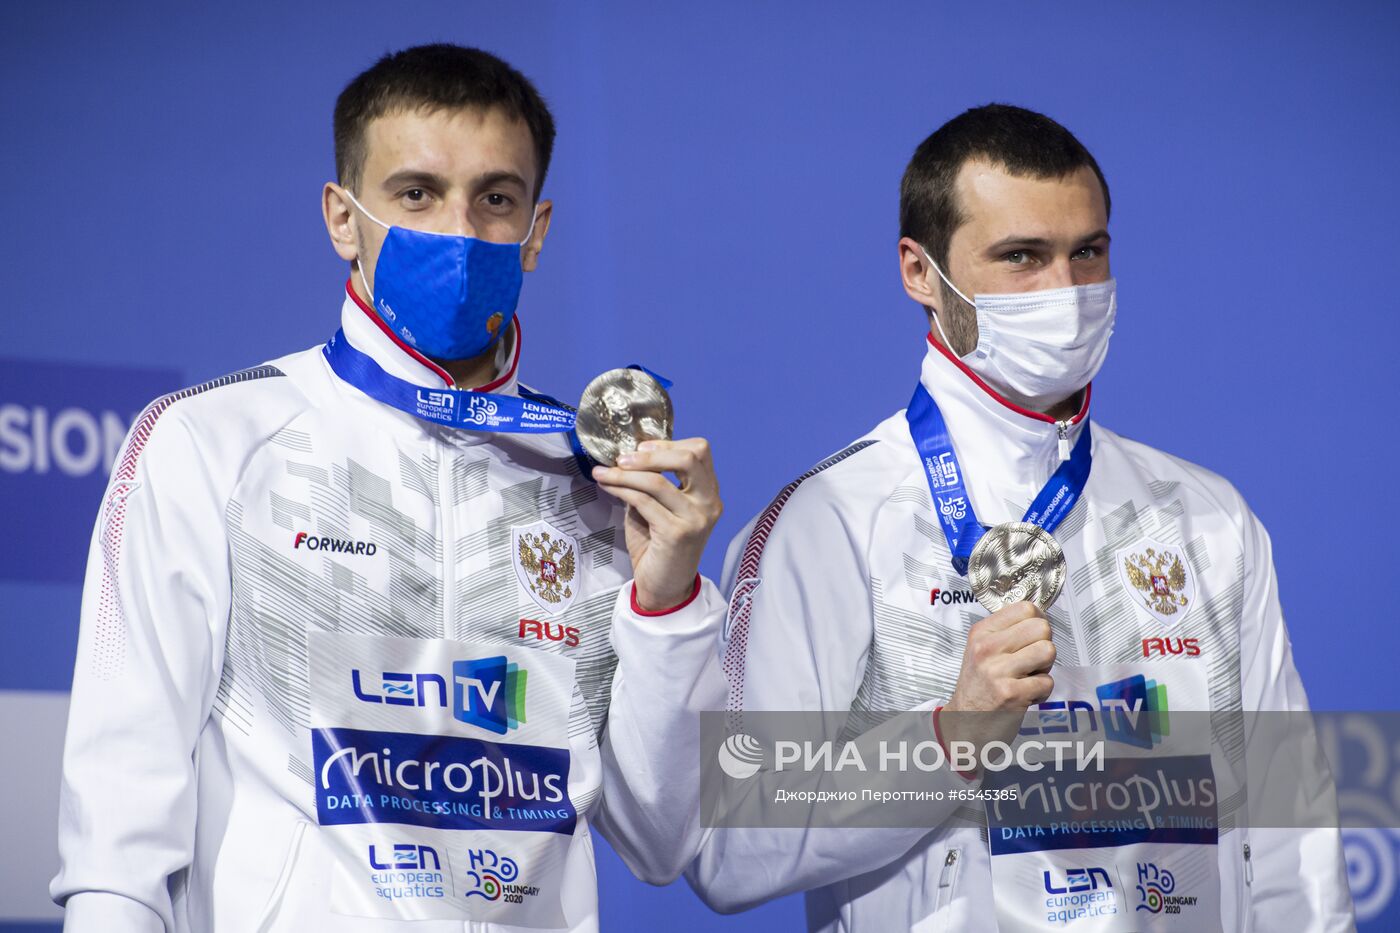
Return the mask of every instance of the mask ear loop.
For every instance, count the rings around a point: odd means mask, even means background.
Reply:
[[[944,284],[966,303],[975,308],[975,303],[955,287],[939,266],[931,257],[925,248],[921,246],[920,248],[929,264],[937,273]],[[934,322],[944,346],[951,351],[953,348],[941,326],[941,313],[935,309],[933,316]]]
[[[539,211],[536,203],[532,215],[532,219],[525,238],[517,244],[522,247],[528,243],[532,237],[534,227],[537,221]]]
[[[348,189],[341,189],[355,207],[370,220],[387,230],[390,226],[377,218],[366,209],[362,205]],[[358,273],[366,293],[369,297],[371,305],[375,304],[373,293],[368,284],[363,268],[363,262],[357,260],[356,264]]]

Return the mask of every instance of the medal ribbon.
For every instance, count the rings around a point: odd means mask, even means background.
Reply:
[[[379,401],[420,419],[476,431],[527,434],[567,433],[568,441],[582,476],[591,481],[594,462],[583,448],[574,429],[576,418],[574,410],[550,396],[520,387],[520,397],[446,388],[426,388],[390,375],[369,356],[351,345],[339,329],[323,348],[323,354],[338,377]],[[672,381],[638,364],[627,367],[645,372],[668,390]]]
[[[420,419],[450,426],[480,431],[527,434],[557,433],[571,431],[575,423],[575,413],[567,409],[528,398],[455,389],[422,387],[389,374],[369,356],[351,345],[341,330],[337,332],[323,348],[323,353],[334,372],[343,380],[375,399]]]
[[[921,458],[934,506],[951,552],[953,568],[961,575],[966,575],[969,557],[985,531],[974,512],[944,418],[932,397],[920,382],[916,388],[906,413],[912,438]],[[1082,494],[1092,465],[1090,424],[1086,422],[1068,460],[1062,462],[1030,505],[1022,520],[1052,532],[1069,513]]]

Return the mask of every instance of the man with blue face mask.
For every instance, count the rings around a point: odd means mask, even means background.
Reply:
[[[345,87],[334,112],[337,182],[325,184],[321,204],[332,247],[350,265],[336,333],[323,345],[156,400],[138,420],[119,458],[92,543],[65,753],[59,875],[50,888],[73,932],[598,929],[592,832],[602,831],[638,876],[660,884],[675,878],[699,846],[696,760],[697,712],[724,701],[715,648],[724,602],[696,568],[721,504],[706,441],[650,439],[606,467],[589,463],[573,431],[574,411],[520,383],[524,336],[517,308],[523,277],[538,265],[553,207],[540,197],[554,138],[553,119],[533,85],[502,60],[479,50],[436,44],[388,55]]]
[[[1278,601],[1268,535],[1235,490],[1219,476],[1113,433],[1089,418],[1091,382],[1105,360],[1118,306],[1109,260],[1109,192],[1097,162],[1070,132],[1044,115],[993,104],[958,115],[919,145],[901,186],[899,260],[904,291],[930,315],[927,353],[909,406],[786,486],[731,544],[723,583],[731,598],[722,647],[729,691],[706,839],[686,877],[709,905],[726,912],[805,890],[810,929],[990,933],[1069,929],[1089,931],[1344,931],[1354,927],[1335,814],[1335,793],[1327,770],[1248,769],[1238,747],[1256,745],[1249,720],[1227,750],[1188,745],[1192,722],[1239,723],[1243,711],[1307,709]],[[1107,748],[1112,780],[1044,770],[1042,759],[1017,759],[1020,784],[996,784],[1009,743],[1074,732]],[[1189,819],[1111,813],[1125,787],[1164,786],[1191,788]],[[783,756],[784,711],[820,712],[843,754]],[[1311,829],[1262,817],[1243,788],[1270,790],[1281,783],[1326,813]],[[915,775],[906,788],[919,812],[882,810],[865,781],[884,768]],[[1005,814],[1037,805],[1047,820],[1011,822]],[[1121,732],[1117,710],[1150,717]],[[1189,807],[1183,791],[1154,802]],[[783,801],[818,801],[794,815]]]

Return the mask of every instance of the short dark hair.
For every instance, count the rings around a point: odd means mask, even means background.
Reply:
[[[338,96],[334,112],[334,141],[338,182],[354,191],[359,185],[366,156],[365,133],[370,121],[397,110],[496,109],[527,124],[533,140],[538,168],[534,196],[538,200],[550,161],[555,134],[554,119],[539,92],[525,76],[498,57],[482,50],[449,44],[432,44],[409,48],[380,58],[373,66],[353,79]]]
[[[1102,185],[1106,211],[1110,208],[1109,189],[1094,156],[1065,128],[1045,115],[1023,108],[1000,103],[970,109],[944,124],[918,146],[903,175],[900,191],[900,235],[922,243],[946,272],[950,239],[966,219],[955,198],[955,181],[964,163],[980,158],[1014,175],[1038,178],[1063,178],[1088,165]]]

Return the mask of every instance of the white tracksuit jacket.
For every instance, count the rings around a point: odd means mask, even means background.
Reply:
[[[51,886],[72,931],[435,931],[598,928],[592,827],[600,828],[639,877],[660,884],[677,877],[698,846],[696,710],[722,706],[725,686],[714,655],[724,606],[713,584],[699,579],[692,601],[660,617],[643,614],[633,600],[621,505],[583,477],[564,435],[479,434],[419,420],[370,397],[334,375],[318,347],[157,400],[136,422],[114,470],[90,551],[64,760],[60,828],[61,870]],[[348,295],[341,314],[346,338],[391,374],[424,387],[451,385],[450,377],[393,339],[372,312]],[[516,327],[501,377],[483,390],[516,395],[521,332]]]
[[[1197,845],[1157,850],[1153,869],[1175,870],[1178,894],[1197,898],[1174,917],[1152,915],[1136,891],[1135,864],[1108,864],[1102,848],[1029,856],[991,856],[980,805],[946,802],[933,829],[734,828],[710,830],[686,876],[697,892],[718,911],[736,911],[784,894],[807,890],[808,927],[821,931],[986,933],[1044,929],[1317,932],[1355,928],[1337,830],[1250,829],[1222,803],[1217,851]],[[955,571],[903,410],[787,487],[731,544],[723,585],[731,597],[723,648],[731,711],[848,710],[855,719],[875,711],[932,710],[955,689],[969,626],[986,615]],[[1048,614],[1057,650],[1055,696],[1141,672],[1171,686],[1171,709],[1306,710],[1277,596],[1268,535],[1231,484],[1209,472],[1093,424],[1092,471],[1082,498],[1055,533],[1069,564],[1064,590]],[[1077,441],[1088,410],[1062,424],[1004,401],[931,339],[920,378],[943,412],[977,517],[986,525],[1018,520],[1058,466],[1060,432]],[[1182,561],[1186,585],[1158,580],[1176,611],[1153,611],[1155,594],[1134,588],[1123,565],[1149,548]],[[1117,916],[1051,922],[1047,916],[1063,890],[1084,891],[1088,880]],[[1335,792],[1327,775],[1317,798],[1335,809]],[[946,787],[950,773],[938,772],[928,787]],[[1182,868],[1186,849],[1196,850],[1194,870]],[[992,883],[996,858],[1009,860]]]

